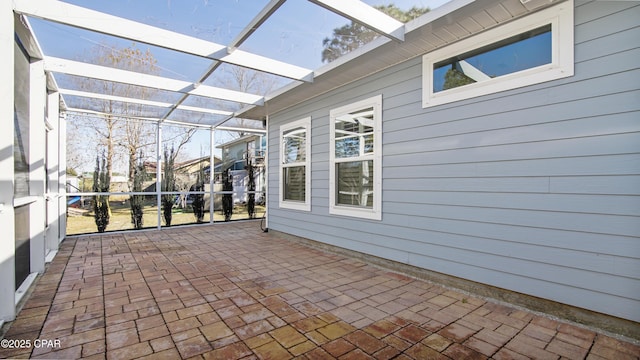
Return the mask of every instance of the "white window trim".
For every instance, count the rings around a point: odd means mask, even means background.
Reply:
[[[574,75],[574,36],[573,1],[567,1],[488,31],[434,51],[423,56],[423,108],[439,105],[470,98],[572,76]],[[551,23],[552,51],[552,63],[497,77],[490,80],[441,91],[433,93],[433,65],[441,61],[466,52],[486,46],[514,35],[528,31]]]
[[[330,159],[329,172],[330,177],[329,182],[330,186],[329,191],[329,213],[335,215],[339,215],[377,220],[382,220],[382,113],[382,95],[379,95],[334,109],[330,110]],[[334,123],[337,117],[343,115],[364,109],[369,107],[373,107],[374,117],[374,134],[373,154],[354,158],[358,160],[373,160],[374,199],[372,208],[360,208],[341,205],[336,205],[336,174],[335,167],[336,163],[335,152],[335,143],[336,135]]]
[[[280,145],[279,168],[279,207],[289,209],[305,211],[311,211],[311,117],[308,117],[286,124],[280,126],[280,136],[279,141]],[[286,200],[285,201],[283,187],[284,183],[283,174],[283,170],[285,167],[300,166],[305,165],[305,202],[298,201]],[[287,131],[299,127],[303,127],[306,133],[305,150],[305,161],[303,162],[284,164],[284,154],[283,143],[284,133]]]

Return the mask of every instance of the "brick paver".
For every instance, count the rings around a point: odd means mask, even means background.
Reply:
[[[29,340],[33,346],[0,350],[0,358],[93,359],[290,359],[530,359],[640,359],[640,346],[634,341],[623,341],[595,331],[468,295],[366,264],[361,261],[307,247],[261,232],[255,221],[208,226],[66,238],[56,257],[41,277],[17,318],[4,335],[4,339]],[[53,340],[48,344],[39,342],[36,349],[35,339]]]

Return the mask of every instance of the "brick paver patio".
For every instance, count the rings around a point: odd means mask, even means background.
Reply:
[[[31,346],[23,349],[0,349],[0,357],[67,359],[256,359],[487,359],[639,359],[640,347],[590,330],[470,296],[367,264],[357,260],[311,248],[261,232],[256,221],[200,227],[184,227],[160,231],[136,232],[67,238],[4,338],[30,340]],[[43,344],[34,339],[53,340]]]

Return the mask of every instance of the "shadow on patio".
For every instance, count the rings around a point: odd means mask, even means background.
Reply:
[[[636,359],[640,353],[640,347],[587,329],[453,291],[428,282],[414,279],[352,259],[303,246],[261,231],[256,221],[177,228],[160,231],[133,232],[68,238],[7,332],[5,339],[29,340],[30,346],[20,349],[0,348],[0,357],[123,359],[150,358],[236,359],[241,358],[284,359],[298,357],[305,359],[424,359],[428,358],[475,359],[565,358],[572,359]],[[34,339],[55,340],[42,343]]]

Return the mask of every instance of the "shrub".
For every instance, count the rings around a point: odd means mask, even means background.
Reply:
[[[204,194],[195,194],[193,200],[192,204],[194,215],[196,219],[197,223],[202,223],[204,219],[205,208]],[[205,188],[204,183],[205,179],[204,170],[201,164],[198,172],[197,177],[196,184],[192,187],[193,191],[204,191]]]
[[[223,210],[225,221],[230,221],[233,213],[233,193],[232,195],[233,188],[233,184],[230,172],[230,168],[224,172],[223,177],[223,185],[222,189],[225,193],[222,196],[222,202]]]
[[[247,205],[247,210],[248,214],[251,219],[255,218],[255,190],[256,186],[255,181],[255,169],[250,158],[248,158],[247,161],[247,166],[246,166],[248,178],[248,192],[249,190]]]
[[[110,216],[109,199],[109,195],[96,195],[94,202],[94,213],[96,226],[99,233],[103,233],[106,229],[109,223]],[[96,166],[93,178],[93,191],[98,193],[109,192],[110,184],[110,177],[106,167],[106,159],[103,152],[102,159],[102,163],[99,156],[96,157]]]
[[[130,199],[131,215],[131,221],[135,229],[143,229],[143,217],[144,195],[131,195]],[[134,168],[132,188],[132,192],[142,192],[144,182],[147,177],[146,171],[144,165],[142,153],[140,153],[138,162]]]
[[[164,166],[163,171],[164,175],[162,181],[162,192],[171,192],[176,191],[176,182],[174,172],[174,164],[176,155],[173,146],[170,152],[165,146],[164,153]],[[164,194],[162,197],[162,203],[163,215],[166,226],[171,226],[172,214],[172,207],[173,209],[175,195],[171,194]]]

